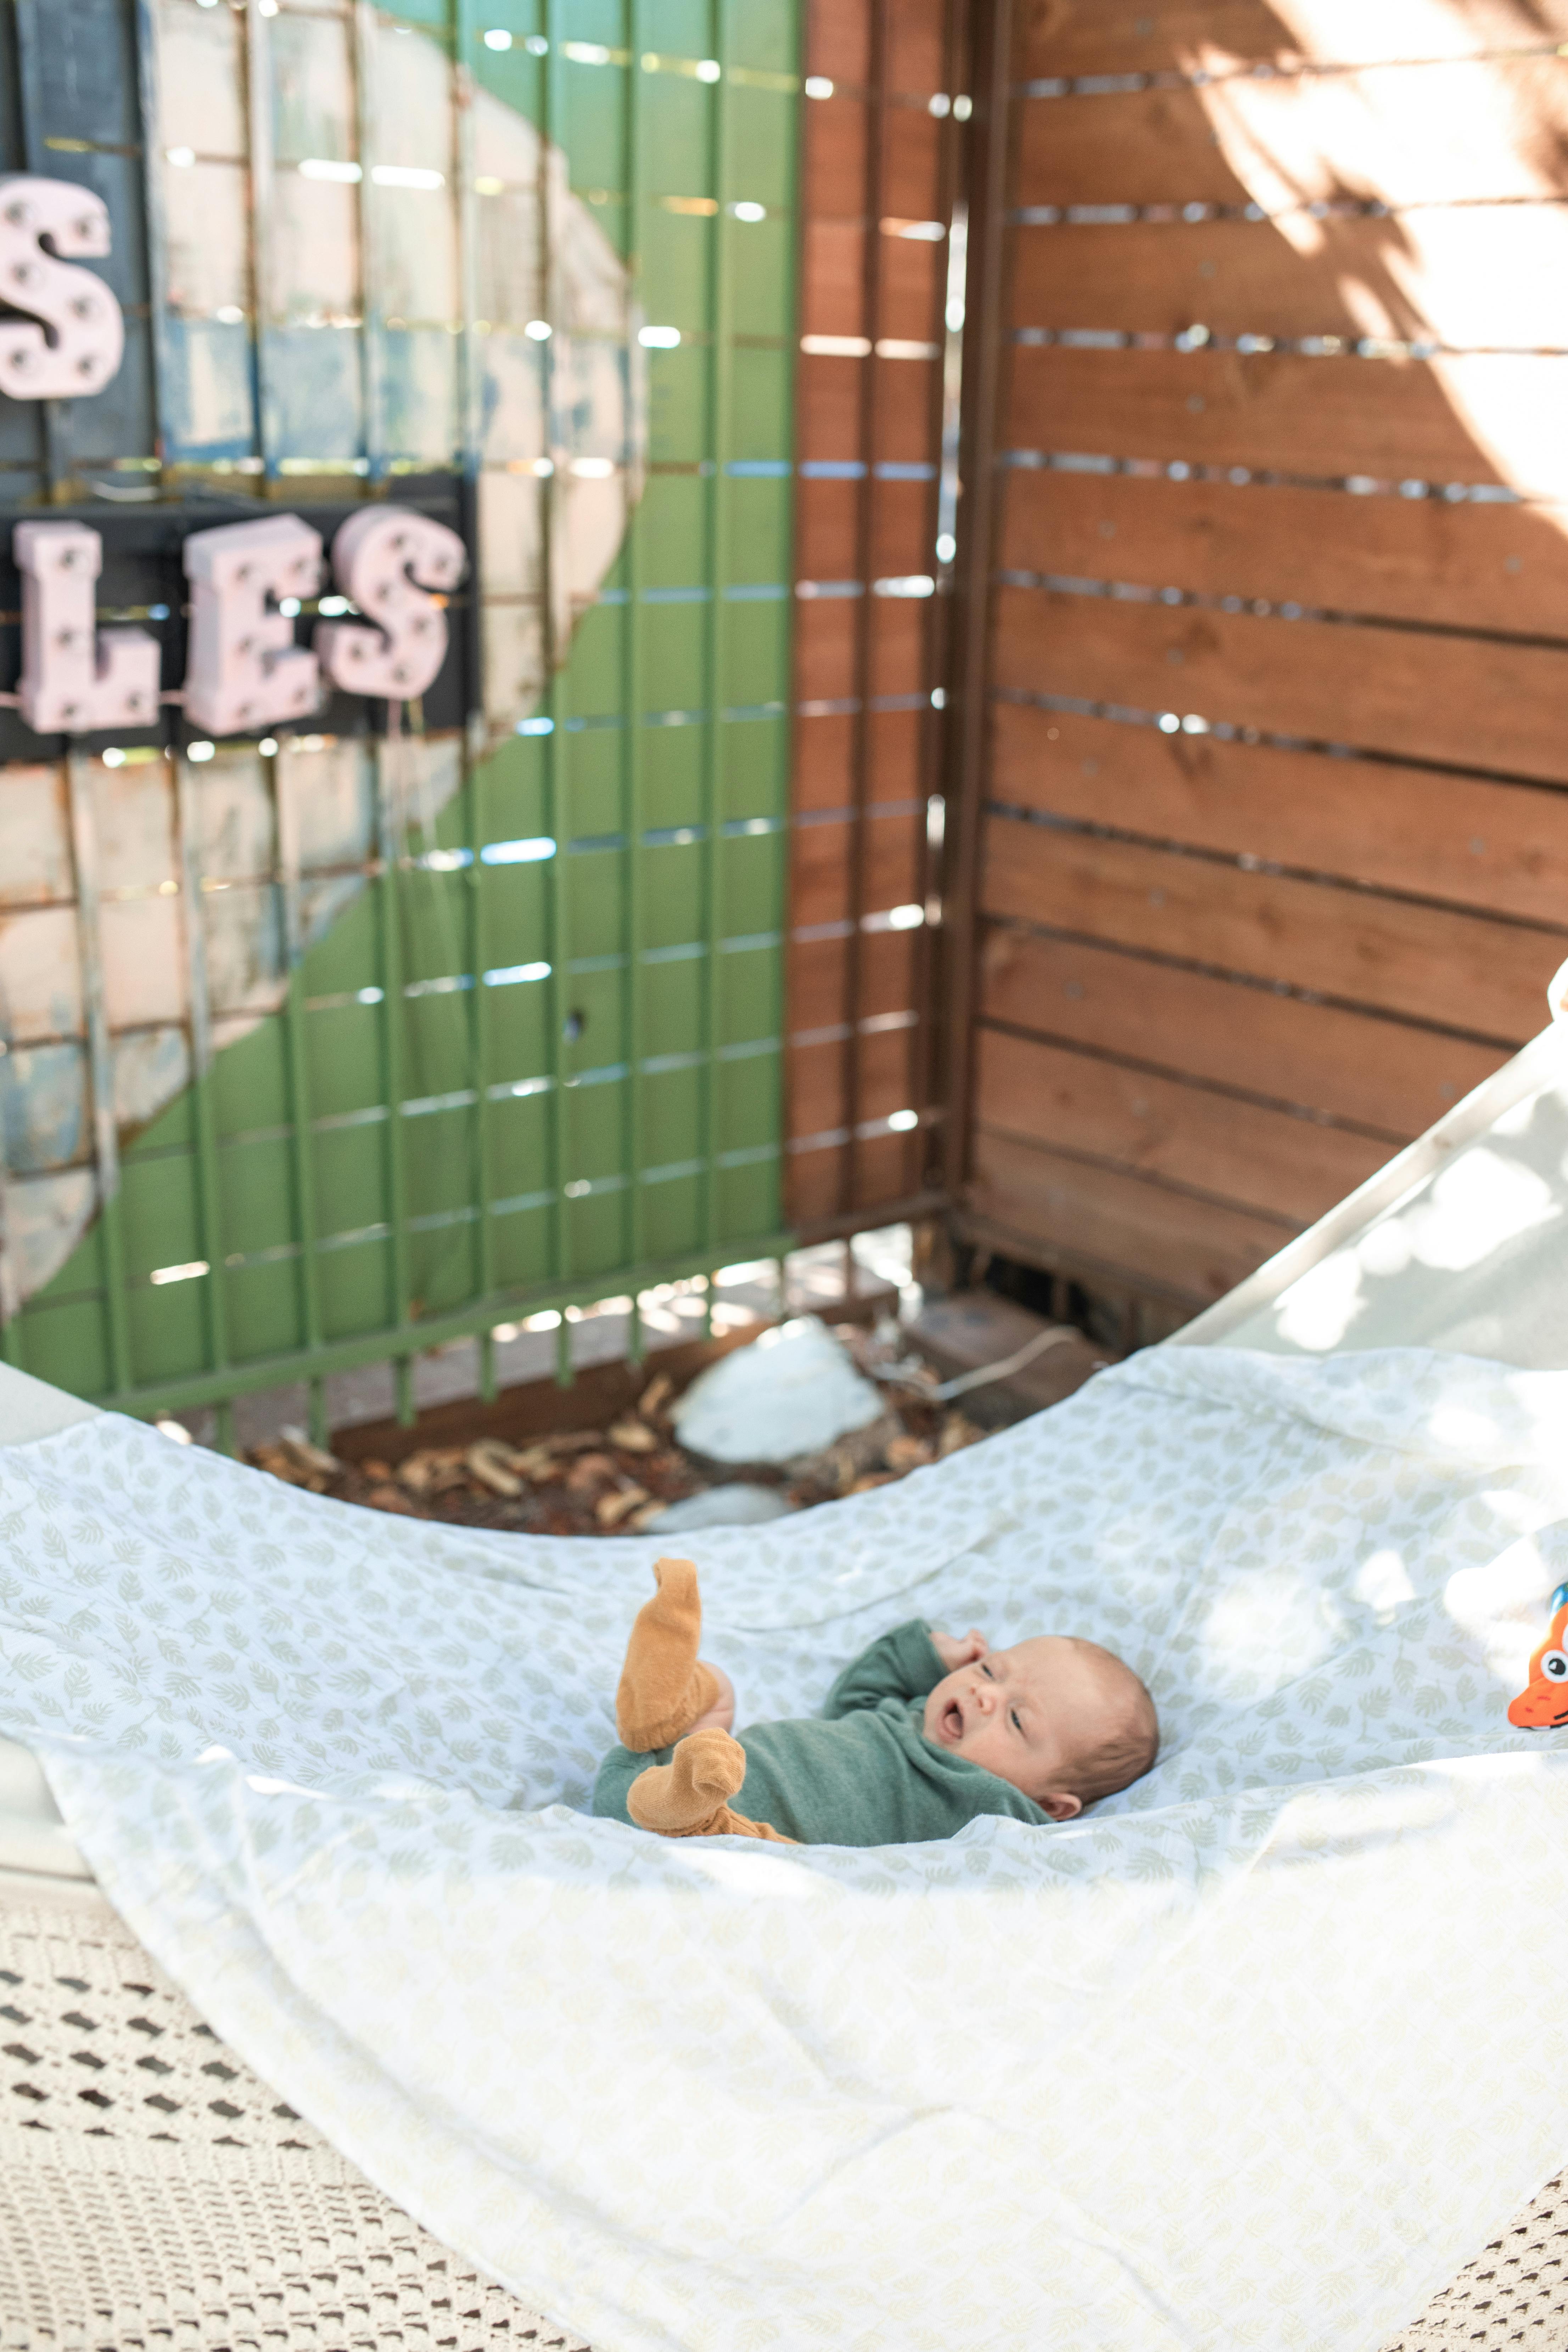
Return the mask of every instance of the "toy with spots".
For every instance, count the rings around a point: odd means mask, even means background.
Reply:
[[[1509,1705],[1509,1722],[1521,1728],[1548,1728],[1568,1724],[1568,1582],[1554,1591],[1550,1606],[1552,1613],[1547,1637],[1531,1658],[1527,1687]]]

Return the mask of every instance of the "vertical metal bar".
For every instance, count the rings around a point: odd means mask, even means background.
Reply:
[[[30,173],[51,177],[50,156],[45,143],[48,132],[44,112],[39,0],[14,0],[22,132],[26,169]],[[41,464],[47,498],[54,500],[68,496],[70,463],[69,402],[49,398],[32,404],[37,408]]]
[[[568,863],[570,824],[563,734],[567,706],[564,668],[570,647],[570,611],[566,609],[563,639],[559,623],[567,585],[563,470],[570,457],[555,406],[556,351],[565,322],[558,266],[554,191],[556,140],[562,123],[561,44],[565,0],[544,0],[546,53],[542,65],[539,211],[541,289],[544,319],[554,331],[539,346],[544,416],[543,442],[552,467],[543,485],[542,579],[546,709],[551,723],[544,743],[545,828],[556,845],[546,884],[548,908],[550,1120],[551,1124],[552,1269],[557,1279],[570,1275],[573,1257],[566,1192],[570,1163],[564,1024],[567,1016],[571,938]]]
[[[286,1081],[299,1245],[299,1299],[307,1350],[315,1351],[323,1337],[317,1249],[316,1199],[304,1008],[300,875],[300,866],[299,818],[292,773],[273,754],[269,760],[275,814],[277,850],[277,884],[281,898],[287,983],[283,1009]]]
[[[72,750],[67,760],[79,950],[92,1092],[94,1142],[104,1273],[105,1304],[112,1390],[118,1393],[133,1386],[127,1299],[111,1044],[105,1005],[100,930],[100,894],[97,829],[90,762],[84,753]]]
[[[473,1073],[472,1189],[476,1227],[474,1276],[478,1297],[489,1297],[496,1287],[494,1235],[489,1198],[490,1160],[489,1042],[481,856],[484,835],[475,729],[466,729],[462,753],[468,862],[466,869],[469,987],[469,1042]],[[459,352],[461,464],[477,551],[481,425],[482,365],[477,333],[477,235],[474,130],[474,86],[468,60],[476,33],[475,0],[455,0],[454,151],[461,310]],[[497,1391],[494,1339],[488,1328],[479,1334],[479,1388],[483,1401],[492,1402]],[[480,591],[477,551],[466,594],[477,603]],[[476,670],[469,669],[471,690],[482,708]],[[470,648],[478,640],[471,625],[468,633]]]
[[[227,1276],[225,1259],[221,1185],[211,1078],[213,1054],[197,806],[198,788],[188,761],[176,754],[173,760],[190,1014],[193,1122],[200,1246],[208,1266],[205,1298],[208,1360],[211,1370],[221,1370],[228,1366]],[[231,1420],[231,1407],[219,1406],[220,1424]]]
[[[803,684],[797,588],[803,541],[803,417],[806,413],[806,362],[800,331],[805,318],[805,283],[816,195],[810,166],[816,142],[810,126],[814,105],[802,99],[796,105],[794,194],[795,247],[792,275],[792,486],[790,531],[791,642],[788,677],[788,782],[789,849],[784,897],[785,962],[784,979],[785,1050],[782,1057],[781,1101],[782,1139],[779,1215],[787,1218],[792,1203],[791,1148],[797,1130],[797,1072],[799,1050],[794,1042],[798,1024],[796,923],[801,860],[795,817],[804,792],[796,766],[803,747],[799,718]],[[797,6],[796,65],[802,89],[813,66],[814,14],[808,5]]]
[[[406,1016],[401,923],[401,865],[404,832],[402,710],[398,705],[388,705],[388,736],[373,743],[378,818],[379,858],[376,899],[382,985],[382,1023],[385,1086],[386,1178],[395,1327],[404,1333],[411,1321],[405,1176],[403,1129],[405,1087],[404,1027]],[[406,1354],[396,1357],[398,1420],[406,1426],[414,1419],[411,1369]]]
[[[960,457],[963,495],[958,509],[949,747],[953,767],[947,831],[949,859],[944,901],[942,1001],[946,1008],[944,1183],[955,1202],[967,1176],[980,829],[986,754],[989,592],[996,505],[995,436],[1000,388],[1013,0],[989,0],[975,14],[973,100],[968,178],[968,273],[965,293],[965,363]]]
[[[0,1114],[0,1360],[18,1370],[26,1370],[26,1346],[22,1318],[23,1302],[12,1237],[15,1231],[8,1206],[8,1180],[5,1160],[5,1121]],[[0,1108],[7,1082],[4,1064],[9,1049],[7,1038],[0,1034]]]
[[[870,48],[867,113],[865,211],[861,331],[871,346],[862,364],[858,443],[863,472],[857,488],[857,573],[860,590],[855,609],[854,712],[851,730],[852,810],[848,883],[850,932],[846,944],[845,1034],[841,1057],[841,1096],[845,1139],[839,1156],[837,1205],[841,1213],[853,1209],[858,1186],[858,1129],[861,1122],[862,1010],[864,996],[864,921],[868,885],[869,849],[868,819],[871,742],[869,706],[874,680],[874,599],[878,419],[878,370],[886,363],[877,357],[881,328],[882,261],[880,223],[883,213],[889,0],[870,0]]]
[[[386,467],[382,289],[374,176],[378,146],[375,100],[375,54],[379,16],[373,0],[355,0],[353,22],[357,161],[360,167],[357,209],[361,250],[361,359],[363,409],[363,441],[367,477],[373,484],[383,480]]]
[[[454,0],[453,154],[457,197],[456,219],[458,246],[460,320],[459,354],[460,444],[464,476],[472,481],[481,462],[483,366],[477,333],[478,300],[478,236],[475,131],[476,87],[469,60],[479,27],[476,0]],[[477,579],[469,583],[477,594]]]
[[[642,452],[634,404],[642,371],[637,335],[644,236],[646,170],[643,74],[645,0],[627,0],[626,258],[627,274],[625,368],[623,475],[626,520],[623,541],[626,596],[622,641],[624,833],[626,839],[624,1023],[628,1068],[626,1121],[626,1209],[624,1246],[628,1264],[640,1264],[645,1255],[644,1147],[646,1092],[643,1071],[646,1040],[642,961],[646,927],[644,835],[647,830],[643,601],[644,570],[640,520],[633,506],[634,490],[642,488]],[[643,1336],[635,1296],[629,1332],[634,1360],[640,1360]]]
[[[19,1281],[15,1273],[9,1237],[6,1171],[0,1160],[0,1360],[16,1370],[26,1370],[26,1350]]]
[[[142,184],[147,258],[154,448],[161,464],[166,453],[162,424],[163,393],[172,377],[167,294],[167,240],[163,177],[159,63],[153,0],[137,0],[134,32],[136,50],[139,112],[143,163]]]
[[[936,1142],[924,1116],[936,1100],[933,1026],[937,941],[930,916],[933,900],[941,906],[942,851],[932,847],[928,811],[944,781],[947,714],[945,693],[942,709],[926,706],[920,721],[921,898],[929,918],[911,937],[915,1024],[909,1042],[910,1102],[920,1115],[920,1123],[907,1135],[903,1150],[902,1188],[910,1194],[923,1190]],[[947,422],[949,331],[947,318],[951,247],[944,247],[930,339],[943,357],[935,369],[928,431],[934,458],[925,523],[928,553],[938,592],[929,600],[922,633],[922,686],[946,685],[951,634],[951,593],[943,593],[942,566],[935,547],[942,525],[944,437]],[[951,106],[941,131],[941,172],[937,213],[952,237],[959,200],[963,129]],[[964,90],[968,56],[966,0],[948,0],[943,47],[944,88],[950,99]]]
[[[732,427],[731,160],[727,0],[712,0],[712,55],[719,71],[710,88],[710,139],[715,213],[709,293],[709,423],[710,437],[707,559],[706,731],[703,803],[703,888],[706,949],[703,1002],[702,1235],[707,1245],[716,1243],[720,1224],[718,1176],[721,904],[720,859],[724,748],[722,717],[727,647],[727,587],[730,564],[730,488],[728,467],[732,453]],[[710,1328],[711,1284],[705,1328]]]
[[[465,742],[463,793],[468,860],[465,874],[468,917],[468,1023],[474,1101],[471,1134],[471,1179],[475,1222],[473,1273],[477,1297],[489,1297],[496,1287],[494,1231],[489,1211],[490,1112],[488,1078],[489,1065],[489,1011],[484,976],[487,966],[480,853],[485,835],[480,814],[481,782],[473,759]],[[495,1395],[494,1344],[488,1328],[479,1339],[479,1386],[487,1402]]]
[[[272,232],[275,205],[273,131],[269,16],[253,5],[244,11],[250,211],[250,256],[252,303],[252,363],[257,444],[266,479],[276,475],[280,434],[275,379],[270,362],[270,331],[277,313]]]

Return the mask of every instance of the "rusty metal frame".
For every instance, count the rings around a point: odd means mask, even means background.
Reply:
[[[873,578],[876,522],[879,362],[882,300],[881,220],[886,167],[888,38],[891,0],[869,0],[870,45],[866,100],[866,165],[860,331],[870,346],[862,364],[858,407],[858,451],[863,470],[857,483],[856,567],[859,591],[856,603],[851,737],[852,812],[849,864],[849,934],[846,943],[844,1011],[847,1028],[841,1056],[841,1108],[845,1134],[839,1158],[837,1204],[841,1214],[853,1211],[858,1185],[858,1145],[861,1114],[862,1042],[860,1029],[864,992],[864,931],[869,866],[868,813],[869,804],[870,717],[874,656]]]
[[[973,1054],[980,835],[988,742],[989,623],[997,502],[995,426],[1000,390],[1006,254],[1005,200],[1010,143],[1013,0],[976,0],[973,26],[973,88],[969,180],[969,237],[965,305],[965,362],[960,437],[960,497],[954,579],[952,646],[949,688],[949,778],[942,1003],[945,1020],[942,1068],[947,1112],[942,1157],[944,1188],[952,1204],[962,1204],[968,1175]]]
[[[904,1158],[905,1190],[917,1193],[940,1177],[940,1154],[926,1116],[942,1106],[938,1030],[942,941],[930,918],[934,898],[946,923],[942,870],[946,855],[945,823],[942,849],[934,853],[930,839],[930,806],[933,796],[948,801],[952,721],[948,684],[953,634],[952,592],[943,593],[936,546],[942,509],[943,432],[946,419],[947,250],[945,246],[934,337],[943,354],[932,387],[931,429],[937,459],[927,503],[927,541],[935,584],[922,630],[926,677],[942,682],[943,707],[929,707],[921,716],[920,787],[924,808],[920,857],[921,898],[928,917],[914,937],[913,1101],[921,1123],[908,1136]],[[966,195],[965,136],[952,105],[942,123],[939,214],[951,234],[956,205]],[[968,77],[972,20],[971,0],[948,0],[944,75],[950,100],[963,91]]]

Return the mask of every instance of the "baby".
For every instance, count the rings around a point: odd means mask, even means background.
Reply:
[[[638,1614],[616,1702],[621,1744],[605,1758],[595,1782],[593,1811],[672,1835],[738,1833],[812,1844],[877,1845],[947,1838],[980,1814],[999,1814],[1037,1825],[1072,1819],[1087,1804],[1126,1787],[1152,1768],[1159,1744],[1155,1706],[1139,1676],[1100,1644],[1072,1636],[1038,1636],[994,1653],[978,1630],[952,1637],[915,1618],[878,1639],[834,1684],[821,1717],[762,1724],[731,1738],[736,1701],[727,1675],[698,1656],[701,1610],[693,1564],[664,1559],[654,1569],[659,1591]]]

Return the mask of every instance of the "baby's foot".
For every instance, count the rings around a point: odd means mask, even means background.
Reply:
[[[617,1728],[622,1746],[637,1753],[675,1743],[721,1703],[720,1678],[714,1669],[698,1660],[701,1612],[696,1568],[690,1561],[662,1558],[653,1570],[659,1590],[639,1612],[629,1642],[616,1703]]]
[[[647,1769],[632,1784],[627,1795],[627,1810],[637,1825],[665,1835],[697,1835],[722,1833],[718,1825],[728,1810],[726,1801],[742,1788],[746,1770],[745,1750],[721,1729],[689,1735],[679,1743],[669,1764]]]

